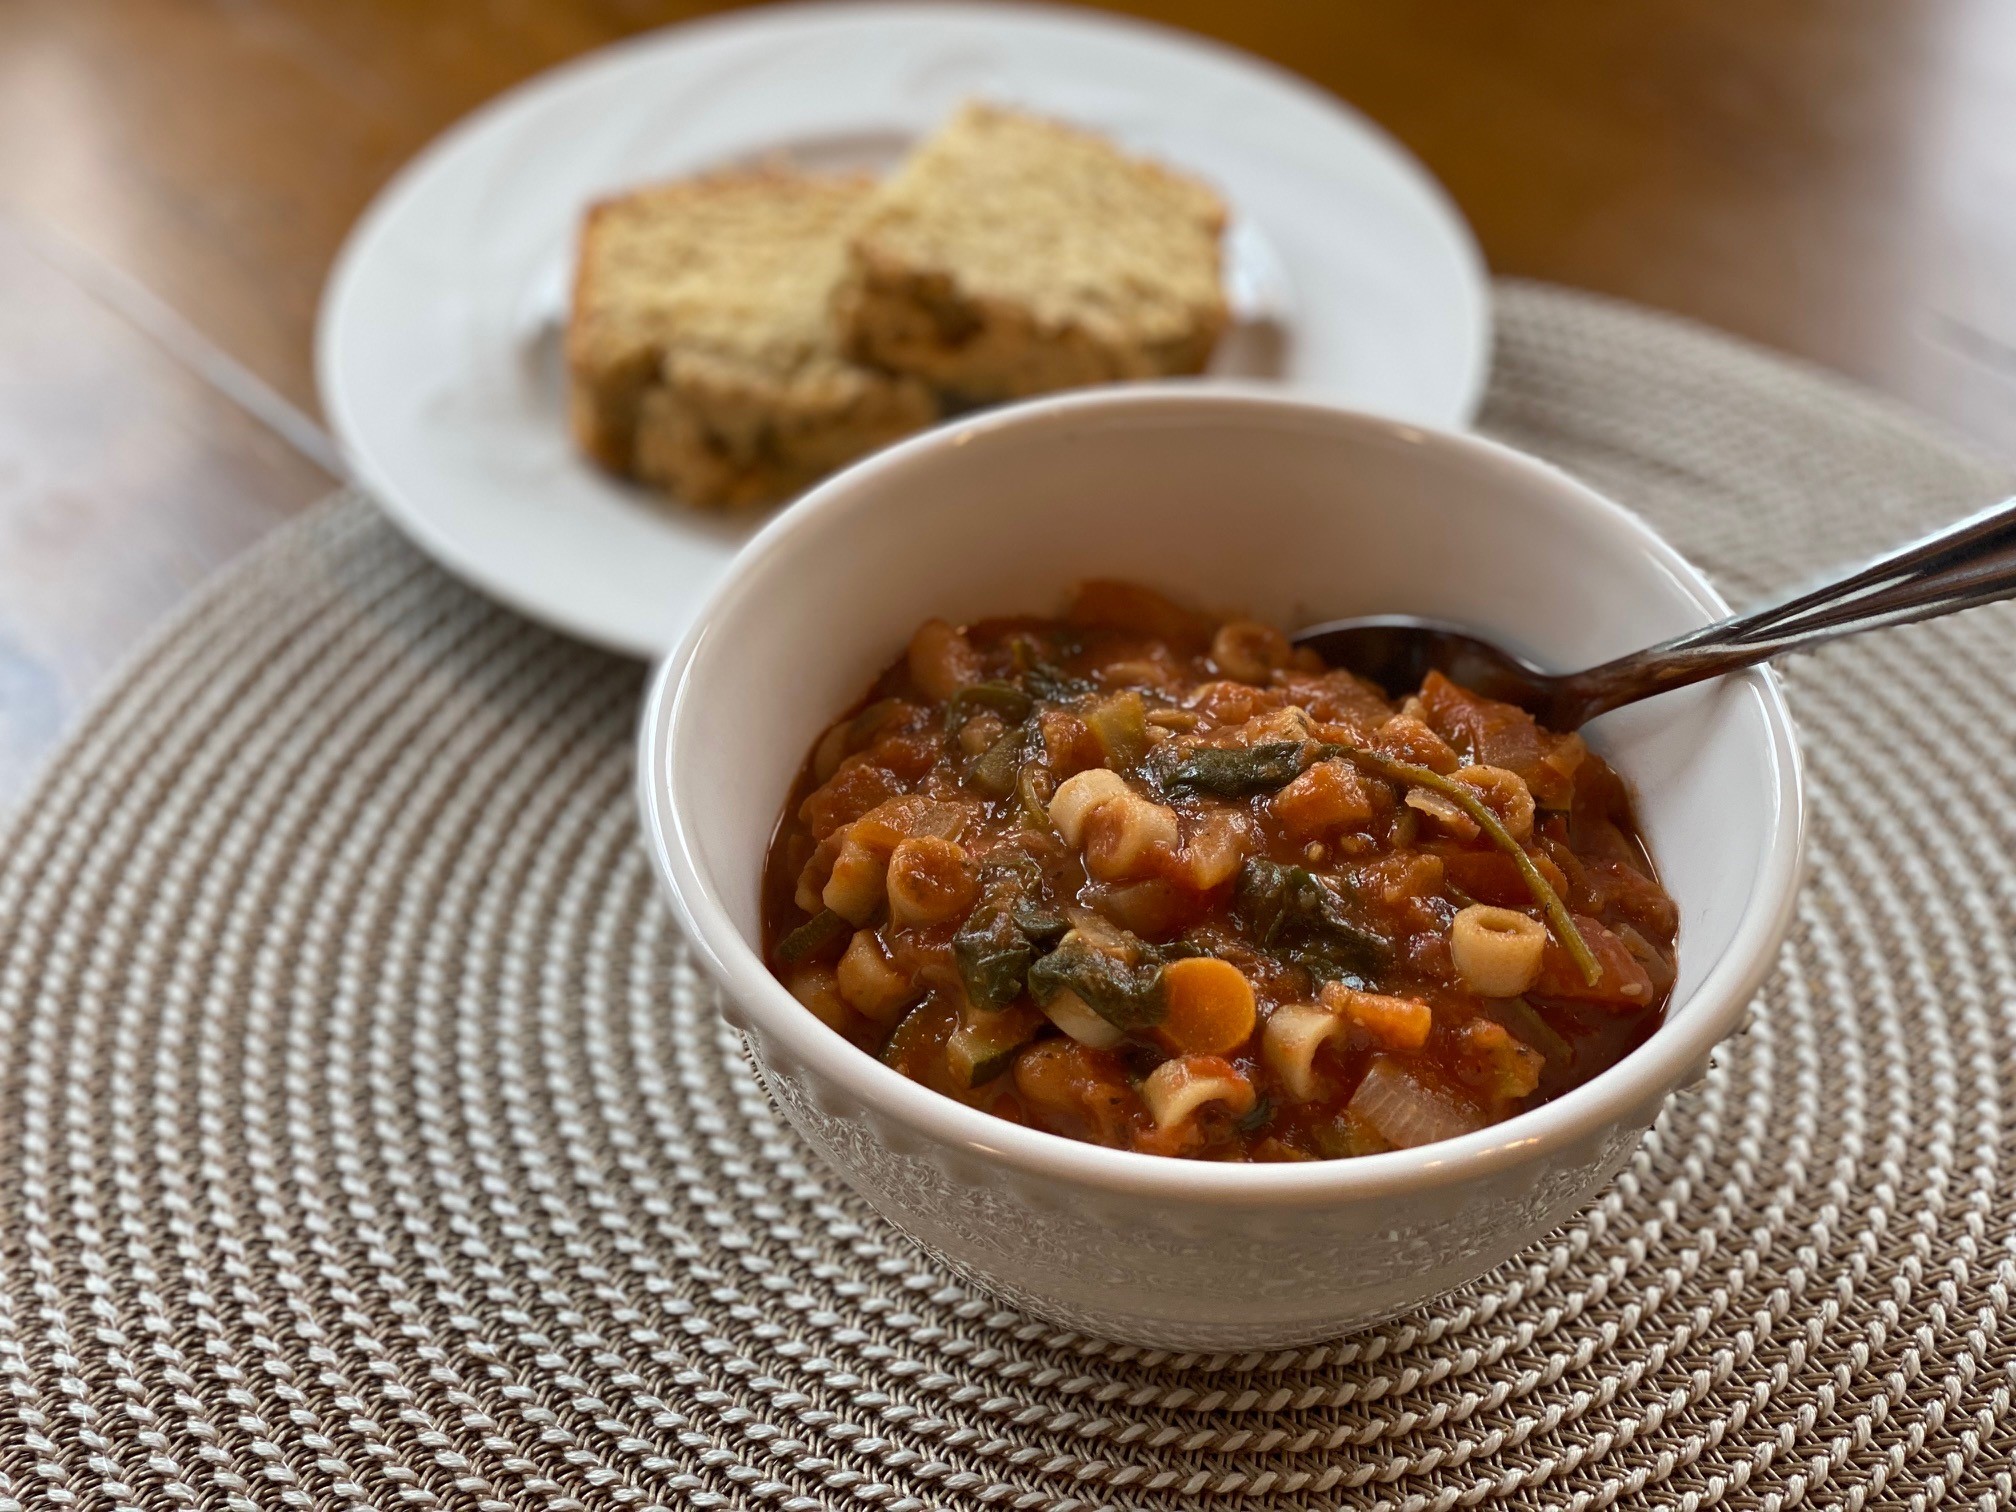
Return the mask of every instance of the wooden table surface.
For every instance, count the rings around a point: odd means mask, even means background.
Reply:
[[[316,296],[348,226],[394,169],[442,128],[493,93],[565,57],[634,31],[718,7],[625,0],[9,0],[0,7],[0,805],[13,795],[118,657],[205,574],[329,489],[335,461],[317,420],[311,356]],[[2007,0],[1786,0],[1742,6],[1689,0],[1442,0],[1430,6],[1383,0],[1131,0],[1111,7],[1189,27],[1251,49],[1332,89],[1385,125],[1443,180],[1470,219],[1494,270],[1577,284],[1689,315],[1851,374],[1989,447],[2016,456],[2016,5]]]

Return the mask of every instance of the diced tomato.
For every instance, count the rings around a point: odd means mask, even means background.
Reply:
[[[1599,969],[1597,982],[1589,983],[1564,946],[1551,937],[1544,953],[1540,975],[1532,989],[1533,995],[1569,1001],[1584,1001],[1618,1011],[1641,1011],[1656,1001],[1650,975],[1622,939],[1597,920],[1583,913],[1573,918]]]
[[[900,794],[904,790],[899,778],[887,770],[864,762],[843,766],[830,781],[807,796],[800,808],[800,815],[815,840],[824,840],[837,829],[856,820],[883,802]]]
[[[1123,1062],[1112,1052],[1093,1049],[1068,1038],[1042,1040],[1017,1056],[1013,1083],[1031,1123],[1056,1134],[1111,1146],[1126,1146],[1136,1128],[1146,1123],[1145,1110],[1127,1078]]]
[[[1448,881],[1477,901],[1503,907],[1523,907],[1531,902],[1532,894],[1523,874],[1512,857],[1497,849],[1484,850],[1450,845],[1438,848]]]
[[[1477,763],[1507,768],[1525,780],[1535,799],[1544,808],[1562,807],[1573,797],[1576,773],[1586,756],[1586,748],[1577,736],[1547,733],[1523,710],[1473,694],[1437,672],[1431,672],[1421,687],[1420,700],[1428,724]]]
[[[929,772],[944,752],[944,740],[933,732],[909,732],[886,736],[876,741],[865,753],[869,763],[890,773],[902,784],[912,784]]]
[[[1373,809],[1365,784],[1351,764],[1341,760],[1327,760],[1310,767],[1274,796],[1270,808],[1288,838],[1299,841],[1321,840],[1343,830],[1361,825],[1372,819]]]
[[[1279,691],[1229,680],[1205,682],[1190,695],[1186,705],[1201,717],[1209,728],[1229,728],[1242,725],[1259,716],[1286,707],[1286,700]]]
[[[1678,929],[1678,908],[1672,898],[1652,880],[1632,866],[1618,861],[1600,861],[1587,864],[1584,869],[1595,910],[1605,917],[1635,925],[1648,939],[1661,943],[1671,943]]]
[[[1318,723],[1345,726],[1354,733],[1376,727],[1390,717],[1394,710],[1375,686],[1344,670],[1331,670],[1315,674],[1291,673],[1282,689],[1290,701],[1302,708]]]
[[[1090,727],[1075,714],[1060,710],[1045,710],[1038,719],[1038,725],[1044,744],[1048,764],[1053,774],[1060,779],[1103,765],[1105,758],[1104,748]]]

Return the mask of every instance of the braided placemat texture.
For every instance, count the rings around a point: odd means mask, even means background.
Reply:
[[[1172,1357],[1054,1332],[952,1282],[813,1161],[770,1107],[659,905],[634,830],[631,753],[641,671],[520,622],[440,574],[360,500],[321,510],[230,571],[121,675],[22,809],[0,869],[0,1506],[123,1508],[884,1508],[1288,1507],[2006,1505],[2016,1449],[2016,1087],[2016,617],[2004,606],[1827,650],[1789,676],[1812,762],[1814,863],[1795,934],[1749,1023],[1698,1089],[1675,1100],[1615,1187],[1550,1241],[1413,1317],[1327,1346],[1266,1356]],[[1561,291],[1507,284],[1487,427],[1640,508],[1742,600],[1996,497],[2011,481],[1842,385],[1673,322]]]

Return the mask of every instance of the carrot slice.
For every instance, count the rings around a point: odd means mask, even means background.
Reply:
[[[1163,1036],[1181,1053],[1196,1055],[1223,1055],[1236,1049],[1250,1037],[1256,1024],[1256,1004],[1252,987],[1243,974],[1228,962],[1210,957],[1193,957],[1170,962],[1160,973],[1160,987],[1167,1013],[1159,1027]]]

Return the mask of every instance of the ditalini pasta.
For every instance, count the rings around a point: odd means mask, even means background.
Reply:
[[[788,990],[827,1025],[914,1080],[990,1112],[1061,1135],[1153,1154],[1270,1161],[1344,1157],[1418,1145],[1483,1128],[1598,1075],[1654,1031],[1673,979],[1677,910],[1656,880],[1619,777],[1576,736],[1548,733],[1520,710],[1476,696],[1436,674],[1399,704],[1253,620],[1210,618],[1132,584],[1097,582],[1080,587],[1062,617],[926,623],[863,700],[821,733],[789,798],[765,870],[767,959]]]

